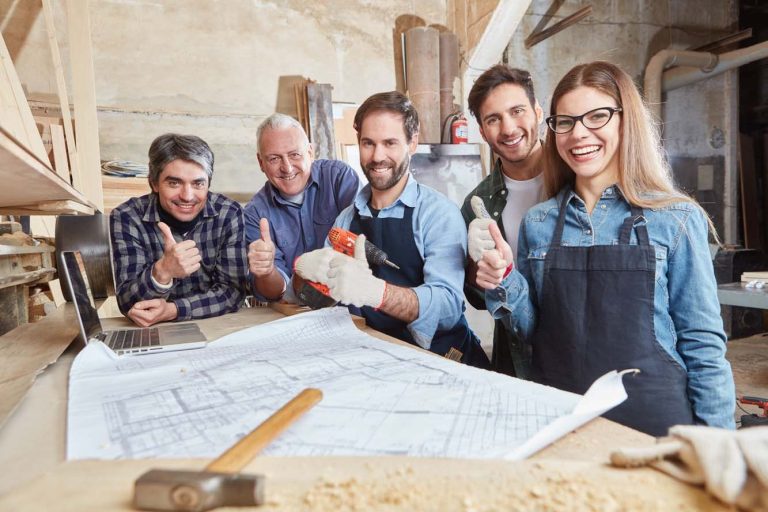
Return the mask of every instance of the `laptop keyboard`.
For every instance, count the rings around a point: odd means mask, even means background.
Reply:
[[[143,329],[121,330],[112,332],[109,347],[116,351],[123,350],[128,350],[154,346],[159,345],[159,330],[156,328],[147,328]]]

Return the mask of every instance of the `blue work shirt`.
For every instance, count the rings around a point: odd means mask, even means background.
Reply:
[[[424,262],[424,284],[412,289],[418,297],[419,307],[419,317],[408,325],[408,329],[420,347],[429,349],[436,330],[450,329],[458,322],[464,311],[463,290],[464,273],[467,245],[467,234],[461,214],[457,206],[440,193],[417,182],[409,172],[406,185],[401,195],[394,203],[379,211],[378,218],[403,219],[405,207],[413,208],[412,225],[416,246]],[[348,230],[356,210],[361,217],[373,217],[369,205],[371,194],[370,185],[365,185],[355,198],[354,203],[342,212],[336,220],[335,225]],[[390,259],[397,262],[397,255],[390,254]]]
[[[648,234],[656,256],[654,303],[654,327],[656,342],[688,374],[688,394],[697,422],[716,427],[734,428],[735,389],[731,367],[725,358],[726,340],[721,317],[712,262],[708,245],[708,225],[704,212],[693,203],[682,201],[661,208],[645,209],[644,213]],[[616,185],[604,190],[590,216],[582,199],[568,186],[555,197],[535,206],[526,214],[519,235],[517,268],[507,276],[498,288],[486,292],[486,304],[493,317],[502,320],[507,328],[527,339],[533,334],[542,293],[545,260],[554,232],[560,205],[565,198],[567,206],[562,246],[616,245],[618,241],[621,225],[630,212],[630,206]],[[638,244],[634,229],[630,244]]]
[[[269,182],[251,199],[244,209],[245,231],[247,245],[261,237],[259,221],[262,217],[268,219],[270,226],[270,234],[275,246],[275,266],[281,274],[287,285],[293,273],[293,265],[295,258],[306,252],[321,248],[334,221],[341,211],[351,203],[359,188],[359,178],[353,169],[345,163],[337,160],[315,160],[312,164],[302,204],[298,205],[290,202],[281,196],[278,190]],[[265,298],[255,294],[258,299],[265,300]]]

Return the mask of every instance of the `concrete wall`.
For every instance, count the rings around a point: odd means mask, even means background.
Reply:
[[[199,135],[210,143],[217,158],[213,189],[226,192],[255,192],[265,183],[255,158],[255,129],[259,122],[277,108],[280,76],[300,75],[333,85],[334,101],[360,102],[372,93],[394,89],[392,34],[395,19],[402,14],[416,14],[430,23],[446,24],[446,0],[394,0],[383,3],[370,0],[336,0],[330,2],[223,0],[90,0],[96,95],[99,114],[101,158],[146,161],[146,151],[153,137],[170,130]],[[0,0],[0,19],[23,84],[32,95],[54,93],[55,87],[39,1]],[[56,20],[65,66],[68,70],[65,14],[60,2],[56,6]]]
[[[538,98],[548,116],[550,95],[560,78],[575,64],[601,59],[619,64],[642,85],[644,69],[649,59],[662,48],[688,49],[714,40],[737,30],[738,6],[736,0],[591,0],[592,15],[526,51],[524,42],[552,4],[551,0],[534,0],[509,44],[505,57],[510,65],[530,70],[534,78]],[[720,235],[728,243],[736,240],[736,150],[738,142],[738,80],[736,71],[670,92],[664,97],[664,144],[669,156],[701,159],[724,158],[725,196],[718,207],[723,208],[723,226]],[[566,1],[549,25],[574,12],[576,8]]]

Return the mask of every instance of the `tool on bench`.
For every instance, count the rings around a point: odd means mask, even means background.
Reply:
[[[259,475],[237,474],[258,453],[297,419],[322,399],[322,392],[317,389],[309,388],[304,390],[211,463],[202,471],[171,470],[155,469],[146,472],[135,481],[133,506],[143,510],[201,512],[221,506],[246,506],[261,505],[264,501],[265,476]]]
[[[321,283],[306,281],[295,273],[293,279],[294,292],[301,303],[313,309],[319,309],[336,305],[338,302],[330,296],[328,287]],[[334,250],[354,258],[355,243],[357,239],[357,235],[345,229],[334,227],[329,231],[328,238]],[[366,259],[370,265],[387,265],[398,270],[401,268],[389,260],[385,252],[367,240],[365,246]]]
[[[742,404],[749,405],[754,405],[762,409],[763,413],[762,415],[752,414],[746,414],[741,416],[741,428],[756,426],[763,426],[768,425],[768,398],[757,397],[753,396],[745,396],[743,395],[738,397],[738,401]]]

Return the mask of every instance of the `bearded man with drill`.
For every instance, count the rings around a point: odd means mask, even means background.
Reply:
[[[335,222],[336,226],[358,234],[354,256],[344,255],[328,246],[305,254],[296,261],[295,270],[302,278],[326,285],[331,296],[365,318],[368,325],[382,332],[455,360],[483,368],[489,368],[489,361],[464,317],[463,284],[467,245],[464,225],[459,209],[439,192],[416,182],[409,172],[410,158],[418,144],[418,114],[408,98],[397,91],[372,95],[358,109],[353,123],[358,136],[361,164],[369,183],[359,192],[350,206],[341,212]],[[372,269],[366,260],[364,246],[366,238],[385,252],[398,269],[388,265],[374,265]]]

